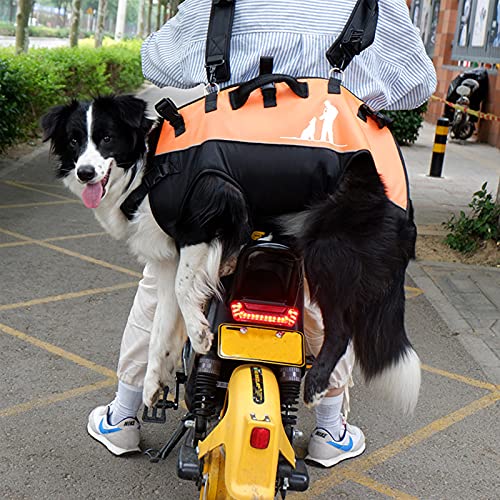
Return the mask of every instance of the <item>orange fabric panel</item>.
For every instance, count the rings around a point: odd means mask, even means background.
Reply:
[[[356,116],[362,102],[347,90],[341,86],[341,94],[327,94],[328,81],[321,79],[308,79],[309,89],[309,97],[305,99],[296,96],[285,83],[276,83],[277,107],[263,108],[263,99],[260,90],[254,91],[244,106],[236,111],[231,108],[227,89],[219,92],[216,112],[205,113],[205,100],[201,99],[179,110],[185,120],[186,132],[175,138],[174,129],[165,121],[156,150],[157,155],[183,150],[203,143],[208,140],[223,140],[285,145],[298,145],[310,147],[325,147],[340,152],[367,150],[371,152],[389,198],[400,207],[407,209],[407,188],[404,168],[392,135],[386,127],[379,129],[375,122],[369,118],[366,123]]]

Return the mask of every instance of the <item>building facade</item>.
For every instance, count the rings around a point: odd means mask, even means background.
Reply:
[[[482,67],[488,71],[489,89],[488,97],[481,110],[500,117],[500,0],[409,0],[409,4],[411,17],[415,25],[420,29],[423,41],[436,69],[438,80],[435,96],[445,99],[450,81],[468,68]],[[477,139],[500,148],[500,121],[480,119]],[[435,122],[443,114],[444,104],[436,100],[430,100],[426,121]]]

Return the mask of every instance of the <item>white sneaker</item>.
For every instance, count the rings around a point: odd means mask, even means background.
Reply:
[[[89,415],[87,430],[92,437],[101,443],[113,454],[118,456],[123,454],[142,451],[139,446],[140,438],[140,424],[137,418],[128,418],[124,419],[115,425],[110,425],[109,420],[109,411],[110,405],[95,408]]]
[[[357,427],[345,423],[345,430],[343,435],[337,442],[328,431],[322,428],[316,428],[312,433],[308,448],[308,454],[305,460],[327,467],[331,467],[344,460],[355,457],[363,453],[365,449],[365,437],[362,431]]]

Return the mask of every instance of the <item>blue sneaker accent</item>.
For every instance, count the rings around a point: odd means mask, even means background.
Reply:
[[[345,433],[337,442],[328,431],[321,428],[316,428],[312,434],[308,447],[308,454],[305,460],[325,467],[331,467],[344,460],[356,457],[365,451],[365,438],[361,430],[357,427],[345,423]]]
[[[120,428],[116,427],[107,429],[103,427],[104,418],[106,418],[107,417],[103,417],[100,422],[99,425],[99,432],[101,432],[103,434],[108,434],[117,432],[123,430]]]
[[[348,452],[352,449],[353,445],[353,440],[351,436],[349,436],[349,443],[345,445],[341,445],[340,443],[333,441],[327,441],[328,444],[338,449],[343,451]]]

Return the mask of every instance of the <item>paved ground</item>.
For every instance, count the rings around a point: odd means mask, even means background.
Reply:
[[[30,37],[29,42],[29,48],[51,48],[63,46],[69,46],[69,39],[65,39],[49,37]],[[0,36],[0,47],[4,47],[15,46],[15,37],[5,36]]]
[[[195,486],[175,478],[175,456],[159,464],[150,464],[144,456],[117,459],[86,435],[87,412],[114,397],[114,374],[121,333],[141,270],[122,245],[105,235],[91,214],[53,179],[53,168],[46,148],[42,148],[13,164],[0,158],[0,353],[0,498],[15,499],[141,498],[149,496],[184,499],[196,498]],[[368,446],[363,456],[330,470],[310,469],[313,485],[304,498],[379,499],[383,498],[458,499],[497,499],[500,486],[498,407],[500,392],[498,336],[500,270],[419,262],[412,264],[408,278],[407,326],[410,336],[424,363],[421,396],[415,415],[406,421],[395,415],[369,389],[360,384],[353,389],[350,421],[366,431]],[[500,167],[498,150],[478,145],[451,145],[444,169],[445,179],[426,179],[432,141],[432,127],[426,127],[417,147],[404,148],[420,225],[441,222],[447,213],[467,204],[471,195],[487,177],[496,186]],[[159,446],[167,437],[179,415],[174,413],[165,427],[152,424],[143,426],[143,447]],[[314,424],[311,413],[301,407],[299,414],[300,426],[307,436]],[[299,442],[299,454],[307,444],[305,438]]]

